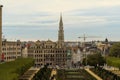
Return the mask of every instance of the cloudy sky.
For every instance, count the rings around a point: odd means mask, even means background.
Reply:
[[[3,35],[9,40],[17,40],[19,39],[23,41],[26,40],[45,40],[49,39],[54,40],[56,41],[57,39],[59,22],[60,14],[62,11],[65,34],[65,39],[66,41],[70,40],[74,41],[78,40],[78,36],[83,36],[83,34],[86,34],[86,36],[99,36],[99,38],[89,38],[86,40],[103,40],[107,37],[110,41],[116,40],[119,41],[120,39],[120,0],[0,0],[0,5],[1,3],[4,7],[3,8]]]

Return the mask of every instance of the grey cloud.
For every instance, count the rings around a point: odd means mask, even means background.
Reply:
[[[31,23],[36,23],[43,24],[52,24],[57,23],[57,21],[51,20],[47,20],[45,21],[34,21]],[[28,22],[30,23],[32,22]]]
[[[67,12],[68,15],[81,16],[119,16],[120,12],[119,8],[120,10],[120,6],[113,6],[111,7],[99,7],[88,9],[80,9],[74,10]]]

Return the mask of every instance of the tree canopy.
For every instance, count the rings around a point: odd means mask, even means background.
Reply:
[[[105,61],[104,57],[101,57],[103,56],[99,53],[94,53],[96,54],[89,54],[87,57],[87,64],[93,66],[97,66],[97,64],[100,65],[104,65]],[[83,63],[85,63],[86,59],[84,59]]]

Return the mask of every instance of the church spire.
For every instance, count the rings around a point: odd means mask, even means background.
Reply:
[[[64,34],[63,25],[62,14],[60,14],[59,29],[58,34],[58,43],[61,48],[64,44]]]
[[[59,27],[62,27],[63,29],[63,23],[62,18],[62,14],[61,12],[60,17]]]

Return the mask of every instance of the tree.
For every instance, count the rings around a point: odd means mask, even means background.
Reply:
[[[110,50],[110,54],[108,55],[115,57],[120,57],[120,43],[117,43],[113,44],[113,45]]]
[[[105,57],[101,57],[103,56],[99,53],[94,53],[96,54],[89,54],[87,57],[87,64],[91,66],[97,66],[97,64],[100,65],[104,65],[105,61],[106,62],[104,58]],[[83,63],[85,63],[86,58],[85,60],[84,58]]]

